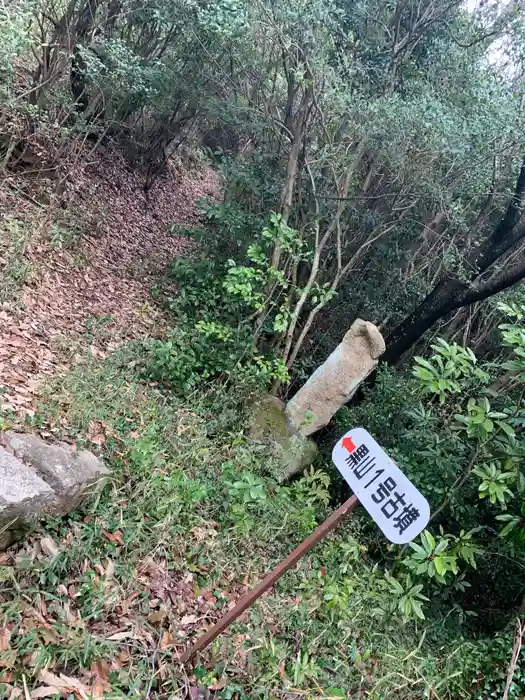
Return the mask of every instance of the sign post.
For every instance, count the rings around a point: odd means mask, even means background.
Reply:
[[[332,460],[359,500],[388,539],[395,544],[404,544],[413,540],[426,526],[429,520],[430,510],[427,501],[368,432],[362,428],[356,428],[345,434],[333,447]]]
[[[363,428],[356,428],[343,436],[334,447],[332,457],[335,465],[355,493],[308,537],[254,587],[238,600],[234,607],[194,643],[181,657],[181,662],[186,663],[199,651],[207,646],[243,613],[307,552],[334,530],[339,523],[361,503],[389,540],[397,544],[404,544],[415,538],[425,527],[429,520],[430,510],[426,500],[373,438]]]
[[[334,530],[338,523],[356,508],[360,502],[353,496],[346,501],[306,539],[269,573],[253,588],[240,598],[234,607],[230,610],[213,626],[203,635],[199,638],[193,646],[182,655],[181,662],[186,662],[196,653],[207,646],[260,597],[264,593],[275,584],[278,579],[287,571],[307,552]]]

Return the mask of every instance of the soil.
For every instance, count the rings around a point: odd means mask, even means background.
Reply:
[[[87,352],[100,359],[126,341],[162,333],[168,321],[152,300],[151,289],[173,259],[191,251],[191,241],[176,231],[181,227],[195,225],[199,219],[197,201],[202,198],[215,198],[219,191],[218,175],[212,170],[204,167],[192,172],[171,166],[146,197],[141,176],[129,168],[117,149],[108,148],[77,164],[70,173],[65,193],[58,197],[54,181],[31,179],[22,174],[8,176],[0,185],[0,213],[3,219],[4,235],[8,239],[9,226],[21,226],[28,235],[23,256],[31,271],[14,300],[4,301],[0,307],[0,409],[33,416],[35,397],[42,380],[50,375],[65,372]]]

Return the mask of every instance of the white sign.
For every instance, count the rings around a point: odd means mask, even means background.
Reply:
[[[362,428],[356,428],[346,433],[333,448],[332,457],[334,463],[357,497],[387,538],[393,543],[403,544],[411,541],[423,530],[429,521],[430,509],[427,501],[367,431]]]

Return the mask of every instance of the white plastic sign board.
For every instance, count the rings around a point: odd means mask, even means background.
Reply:
[[[404,544],[414,539],[427,525],[430,515],[429,503],[400,470],[394,462],[365,429],[356,428],[346,433],[333,448],[332,457],[334,463],[361,503],[388,539],[395,544]]]

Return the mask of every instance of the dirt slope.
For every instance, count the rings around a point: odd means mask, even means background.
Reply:
[[[33,414],[33,397],[43,376],[65,371],[88,349],[99,358],[125,340],[144,336],[162,329],[164,321],[159,310],[152,306],[150,291],[152,283],[170,260],[188,250],[189,242],[172,231],[172,226],[194,224],[198,219],[196,200],[218,193],[218,179],[213,171],[206,169],[190,174],[172,168],[156,185],[146,199],[142,187],[142,178],[127,167],[119,153],[111,148],[74,168],[65,196],[58,202],[49,182],[34,181],[25,176],[9,176],[0,186],[0,214],[2,218],[4,244],[0,250],[0,274],[9,275],[9,249],[14,230],[24,238],[21,258],[15,262],[30,271],[14,299],[8,298],[0,306],[0,409]]]

